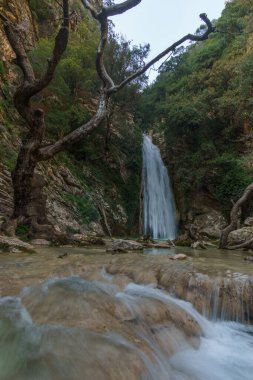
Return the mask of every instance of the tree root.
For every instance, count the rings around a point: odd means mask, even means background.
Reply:
[[[219,248],[222,249],[228,249],[228,237],[230,233],[231,232],[237,229],[238,229],[238,223],[239,225],[241,215],[242,207],[251,197],[253,192],[253,183],[252,183],[245,189],[243,194],[233,206],[231,211],[230,214],[230,223],[226,228],[222,230],[220,240]],[[248,245],[247,243],[246,246]]]
[[[243,248],[247,248],[252,245],[253,245],[253,238],[249,240],[240,244],[239,244],[232,246],[227,246],[226,250],[227,249],[230,250],[234,250]]]

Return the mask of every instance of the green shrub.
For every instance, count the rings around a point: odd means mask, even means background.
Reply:
[[[20,239],[24,240],[27,240],[28,238],[29,227],[26,225],[21,224],[17,226],[16,231],[16,237],[17,235]]]
[[[37,18],[39,22],[48,21],[52,13],[52,7],[48,5],[48,2],[44,0],[29,0],[29,5],[31,9],[37,17]]]
[[[214,196],[220,203],[225,214],[229,212],[231,208],[231,201],[237,201],[241,196],[246,187],[252,182],[252,178],[249,172],[243,167],[241,163],[233,154],[229,154],[225,153],[219,157],[214,160],[210,162],[210,167],[209,171],[211,174],[208,178],[208,186],[211,192]]]
[[[82,224],[87,224],[93,221],[97,221],[99,218],[99,214],[92,200],[89,196],[85,195],[66,194],[65,196],[66,200],[72,203],[73,204]]]

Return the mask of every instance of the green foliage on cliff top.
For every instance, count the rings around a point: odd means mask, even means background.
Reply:
[[[186,48],[180,48],[169,61],[165,62],[155,83],[144,93],[141,111],[148,128],[155,128],[165,133],[169,155],[168,160],[176,185],[186,201],[195,193],[202,191],[210,193],[219,203],[226,214],[231,207],[231,201],[238,199],[246,185],[252,182],[253,174],[252,169],[244,165],[241,156],[247,154],[244,143],[252,138],[253,118],[253,19],[253,3],[249,0],[235,0],[227,3],[221,18],[216,22],[216,32],[211,35],[207,41],[191,45]]]

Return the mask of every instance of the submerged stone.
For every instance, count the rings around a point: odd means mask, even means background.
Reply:
[[[174,260],[184,260],[188,258],[187,255],[183,254],[177,254],[170,256],[169,259]]]

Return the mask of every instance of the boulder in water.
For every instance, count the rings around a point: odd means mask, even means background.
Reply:
[[[241,244],[253,238],[253,228],[252,226],[250,227],[244,227],[230,232],[228,240],[230,246]]]
[[[184,260],[188,258],[187,255],[183,254],[177,254],[170,256],[169,259],[174,260]]]
[[[248,261],[253,262],[253,256],[248,256],[243,259],[246,261]]]
[[[135,241],[129,240],[118,239],[113,242],[111,248],[106,251],[121,252],[126,252],[130,250],[143,250],[143,245]]]
[[[34,247],[30,244],[22,241],[17,238],[12,238],[4,236],[0,236],[0,250],[7,252],[17,252],[21,251],[30,252],[34,252]]]

